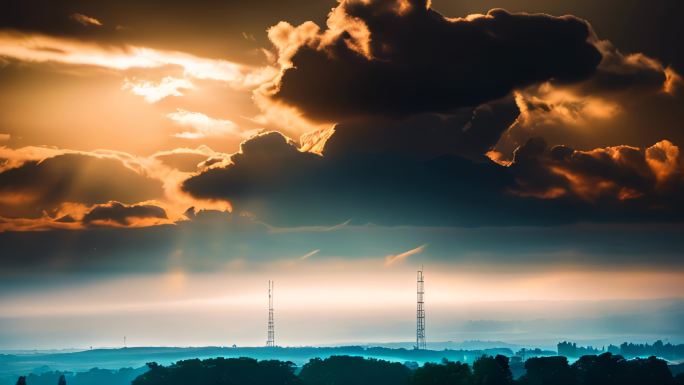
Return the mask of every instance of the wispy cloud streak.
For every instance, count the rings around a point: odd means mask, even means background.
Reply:
[[[302,261],[306,260],[320,252],[320,249],[315,249],[310,252],[303,255],[298,258],[298,259]]]
[[[397,254],[385,256],[385,266],[390,266],[404,261],[409,257],[413,255],[419,254],[423,252],[427,246],[427,244],[424,244],[413,249]]]
[[[215,137],[234,136],[244,138],[248,138],[256,133],[259,130],[253,130],[241,131],[233,121],[225,119],[218,119],[212,118],[204,114],[197,112],[187,111],[179,108],[177,111],[167,115],[168,118],[180,125],[192,128],[192,130],[174,134],[174,137],[185,139],[199,139],[207,137]]]
[[[268,67],[256,67],[248,66],[226,60],[202,58],[184,52],[155,50],[151,48],[134,46],[108,46],[69,39],[38,34],[24,34],[13,32],[0,32],[0,56],[17,60],[31,62],[53,62],[74,65],[87,65],[119,70],[126,70],[136,68],[158,68],[166,66],[180,66],[186,77],[225,82],[236,88],[252,88],[275,76],[275,69]]]
[[[103,26],[103,23],[99,20],[93,17],[88,16],[80,13],[74,13],[69,17],[73,20],[85,26]]]

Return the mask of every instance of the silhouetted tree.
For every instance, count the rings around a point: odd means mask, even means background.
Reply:
[[[427,363],[413,371],[399,363],[353,356],[332,356],[326,359],[314,358],[303,367],[299,375],[295,377],[293,363],[273,360],[258,361],[250,358],[228,359],[220,358],[204,360],[199,359],[180,361],[167,367],[153,363],[148,364],[149,371],[141,375],[133,381],[132,385],[369,385],[620,385],[684,385],[684,373],[675,379],[665,361],[655,357],[627,360],[620,355],[605,354],[584,356],[571,365],[562,356],[530,358],[525,364],[526,373],[517,381],[513,380],[508,358],[501,355],[494,357],[485,355],[474,362],[472,369],[466,364],[444,360],[441,364]],[[86,384],[105,384],[97,379],[113,377],[97,376],[98,368],[85,373],[95,374],[92,378],[74,375],[70,381],[73,385]],[[60,372],[51,372],[44,378],[51,378],[53,382],[47,383],[39,381],[33,382],[32,376],[17,385],[46,385],[53,384]],[[63,374],[58,385],[65,385]],[[116,385],[130,382],[122,381]]]
[[[17,381],[16,384],[17,385],[26,385],[26,377],[24,376],[20,376]]]
[[[147,368],[123,368],[116,370],[94,368],[87,371],[74,373],[68,372],[50,371],[39,373],[31,373],[26,378],[27,385],[53,385],[57,384],[82,385],[130,385],[133,380],[148,370]],[[61,376],[64,376],[64,380],[62,380]]]
[[[306,385],[407,385],[410,378],[410,370],[405,366],[399,363],[373,359],[365,359],[361,357],[341,356],[333,356],[323,360],[319,358],[312,359],[303,366],[299,376]]]
[[[559,356],[549,357],[530,358],[525,363],[526,374],[519,379],[518,383],[522,385],[576,385],[576,379],[575,372],[569,365],[566,357]]]
[[[674,384],[677,385],[684,385],[684,373],[679,373],[674,379]]]
[[[496,357],[487,356],[483,356],[474,362],[473,367],[473,383],[476,385],[508,385],[513,384],[512,374],[510,369],[508,356],[497,355]]]
[[[558,355],[569,357],[580,357],[586,355],[592,355],[601,353],[604,351],[592,347],[592,346],[583,347],[579,346],[575,343],[565,342],[558,343],[557,346]]]
[[[656,358],[625,360],[622,356],[605,353],[598,356],[583,356],[571,366],[576,372],[578,385],[647,385],[651,384],[666,385],[674,384],[674,380],[668,367],[665,361]]]
[[[622,384],[627,385],[656,384],[669,385],[674,384],[674,380],[666,362],[653,356],[646,359],[639,359],[625,360],[622,364],[620,370],[623,380]]]
[[[444,360],[442,364],[426,363],[421,367],[415,370],[412,377],[412,385],[470,385],[472,381],[472,375],[469,366],[466,364]]]
[[[214,385],[300,385],[300,381],[294,374],[294,363],[272,360],[259,361],[249,358],[216,358],[204,360],[195,359],[180,361],[167,367],[155,364],[148,365],[150,370],[134,380],[131,385],[186,385],[191,384]]]

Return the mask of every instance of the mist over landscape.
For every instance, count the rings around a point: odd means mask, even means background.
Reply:
[[[263,0],[245,2],[230,0],[7,0],[0,6],[0,385],[684,385],[684,163],[680,147],[684,142],[684,2],[675,0]]]

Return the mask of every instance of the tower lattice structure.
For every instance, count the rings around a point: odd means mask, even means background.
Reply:
[[[417,273],[417,316],[416,339],[416,343],[415,348],[419,350],[422,349],[426,349],[425,322],[424,292],[424,286],[423,267],[421,266]]]
[[[275,330],[274,319],[273,300],[273,296],[274,282],[269,280],[268,287],[269,308],[268,313],[268,326],[267,339],[266,346],[271,347],[275,347]]]

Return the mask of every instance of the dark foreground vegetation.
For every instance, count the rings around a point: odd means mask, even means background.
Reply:
[[[665,361],[654,358],[625,360],[622,356],[605,353],[600,355],[586,355],[571,364],[562,356],[530,358],[525,363],[526,373],[517,379],[513,378],[508,358],[502,355],[480,357],[472,365],[444,360],[441,364],[428,363],[414,369],[415,365],[349,356],[335,356],[324,359],[314,358],[304,365],[298,373],[294,363],[275,360],[257,360],[250,358],[221,358],[184,360],[168,366],[148,363],[149,370],[132,380],[132,385],[684,385],[684,374],[673,376]],[[91,371],[90,377],[66,377],[62,374],[52,373],[48,376],[32,376],[19,378],[17,385],[66,385],[68,380],[71,385],[105,384],[97,378],[97,371]],[[116,373],[122,376],[130,376],[131,372]]]
[[[110,370],[94,368],[88,371],[75,373],[68,372],[50,371],[38,374],[33,373],[27,376],[21,376],[17,383],[19,385],[66,385],[123,385],[130,384],[136,378],[147,371],[145,368],[134,369],[130,368],[124,368],[117,370]]]

